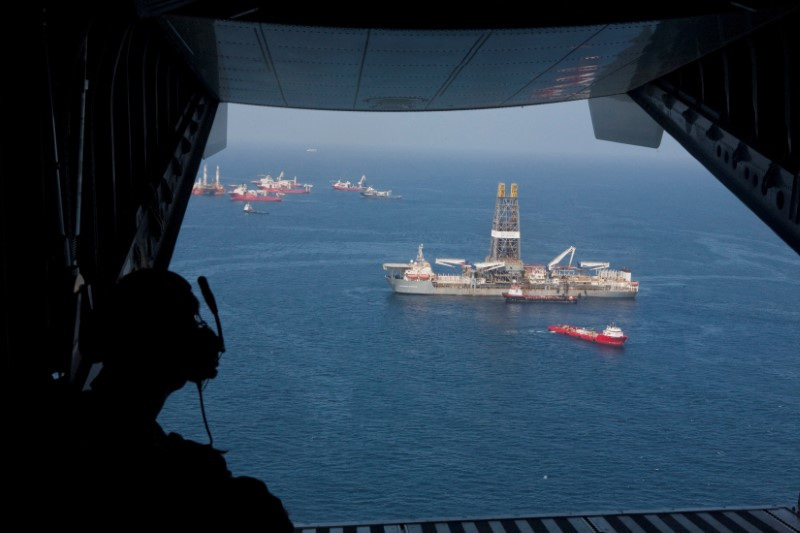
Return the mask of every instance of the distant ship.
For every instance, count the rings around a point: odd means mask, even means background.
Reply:
[[[224,186],[221,185],[220,178],[219,166],[216,167],[216,178],[214,183],[209,183],[207,177],[207,165],[204,165],[202,178],[198,178],[194,184],[192,190],[192,195],[224,195],[226,192]]]
[[[363,197],[370,198],[398,199],[403,198],[398,195],[393,195],[391,190],[383,190],[385,191],[378,190],[370,186],[360,192]]]
[[[332,188],[336,190],[347,191],[362,191],[367,188],[366,184],[366,176],[362,175],[361,179],[355,184],[349,181],[345,181],[340,179],[335,182],[332,182]]]
[[[313,185],[305,183],[299,183],[296,176],[291,179],[286,179],[282,170],[279,175],[274,179],[271,175],[262,175],[260,179],[254,181],[259,189],[271,191],[286,194],[310,194]]]
[[[256,201],[263,201],[278,202],[282,201],[282,194],[271,191],[259,189],[247,189],[246,185],[239,185],[232,190],[229,194],[231,200],[238,201],[245,201],[249,202]]]
[[[526,295],[533,296],[588,298],[634,298],[639,290],[639,283],[632,280],[630,270],[624,268],[619,270],[611,269],[608,262],[582,262],[577,266],[571,265],[576,247],[570,246],[546,265],[523,263],[519,256],[520,231],[516,184],[511,184],[511,195],[505,195],[505,184],[500,182],[491,234],[491,254],[482,262],[472,263],[464,259],[442,258],[435,259],[435,264],[461,270],[456,274],[447,275],[435,273],[423,254],[423,245],[419,244],[417,257],[406,263],[383,263],[383,270],[387,272],[385,278],[394,292],[402,294],[437,295],[502,296],[516,286]],[[558,264],[569,255],[569,263],[565,265]]]
[[[554,325],[548,326],[548,330],[557,333],[574,337],[585,340],[602,344],[622,346],[628,338],[619,327],[612,324],[606,327],[601,333],[590,329],[568,325]]]
[[[243,207],[243,211],[246,213],[252,213],[255,211],[250,202],[246,202]]]

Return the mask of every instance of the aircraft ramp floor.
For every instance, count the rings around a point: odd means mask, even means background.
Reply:
[[[596,533],[600,532],[651,533],[707,533],[711,532],[754,533],[770,532],[781,533],[800,533],[800,516],[796,507],[755,507],[751,508],[722,508],[691,510],[670,510],[647,512],[630,512],[497,518],[393,521],[384,523],[305,525],[296,525],[295,532],[302,533]]]

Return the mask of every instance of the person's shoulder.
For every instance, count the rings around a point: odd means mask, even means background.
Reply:
[[[248,476],[234,476],[228,484],[231,489],[227,491],[223,502],[227,515],[232,518],[238,523],[247,524],[260,524],[266,527],[268,531],[287,533],[292,533],[294,526],[282,501],[270,491],[266,483],[259,479]]]
[[[227,467],[227,462],[224,456],[224,452],[208,444],[204,444],[185,438],[177,433],[171,432],[166,434],[159,447],[159,451],[174,468],[183,468],[188,471],[192,471],[200,475],[204,472],[208,474],[212,473],[216,476],[225,477],[230,477],[230,473]]]
[[[265,482],[255,477],[240,475],[235,477],[228,469],[223,452],[207,444],[202,444],[184,437],[176,433],[168,433],[165,439],[165,446],[169,449],[168,458],[173,474],[180,469],[183,481],[192,487],[191,491],[201,491],[196,496],[198,502],[207,502],[207,517],[211,519],[223,519],[227,525],[241,525],[250,528],[254,525],[265,526],[267,531],[292,533],[294,529],[293,524],[281,500],[271,492]]]

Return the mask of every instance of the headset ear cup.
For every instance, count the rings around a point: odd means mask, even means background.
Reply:
[[[202,325],[198,327],[189,344],[187,352],[186,371],[188,381],[199,383],[205,380],[213,378],[217,376],[221,343],[218,336],[207,325]]]

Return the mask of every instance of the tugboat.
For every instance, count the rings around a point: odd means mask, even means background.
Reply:
[[[606,345],[622,346],[628,338],[618,326],[611,324],[606,327],[602,332],[599,332],[585,328],[568,325],[554,325],[548,326],[548,330],[553,332],[570,336]]]
[[[505,299],[506,303],[577,303],[578,299],[577,297],[570,295],[563,294],[553,295],[539,295],[525,294],[519,285],[513,285],[510,290],[501,294]]]

